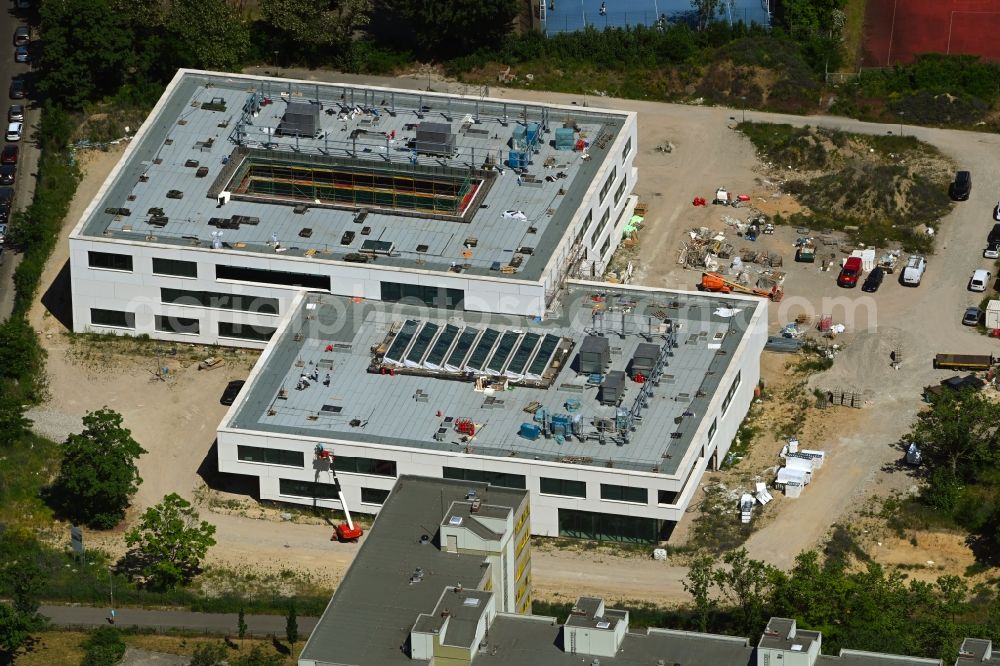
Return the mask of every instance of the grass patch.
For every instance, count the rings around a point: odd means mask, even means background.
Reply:
[[[953,206],[946,191],[955,165],[935,148],[912,137],[900,136],[869,136],[819,128],[749,123],[740,123],[738,127],[753,143],[761,160],[770,166],[779,177],[786,178],[785,190],[812,212],[790,216],[789,223],[811,227],[849,231],[855,242],[881,247],[898,242],[908,251],[929,252],[934,238],[924,233],[924,227],[935,227]]]
[[[0,449],[0,523],[10,527],[34,529],[51,527],[53,520],[53,510],[40,498],[40,489],[58,474],[60,447],[56,442],[29,433],[10,446]]]
[[[705,497],[700,506],[700,511],[693,525],[693,535],[690,542],[695,548],[703,549],[715,554],[719,554],[739,548],[752,534],[754,522],[759,519],[762,508],[755,508],[754,521],[746,525],[741,523],[738,502],[738,494],[733,498],[733,491],[717,486],[705,488]]]
[[[210,356],[223,358],[229,364],[245,365],[251,369],[259,356],[259,350],[202,345],[180,344],[151,338],[145,334],[136,336],[123,334],[86,332],[82,333],[68,331],[63,333],[70,346],[68,355],[75,360],[89,366],[104,368],[122,356],[127,356],[139,359],[158,359],[162,361],[175,360],[182,363],[190,363],[199,362]]]
[[[798,361],[789,364],[789,368],[797,374],[804,375],[816,374],[829,369],[833,366],[834,360],[825,347],[822,347],[813,342],[809,341],[804,344],[802,348],[802,353]]]
[[[842,33],[844,66],[841,71],[858,71],[861,59],[866,0],[846,0],[843,7],[846,18]]]
[[[756,418],[759,414],[759,408],[758,404],[753,404],[741,423],[733,440],[729,450],[720,466],[722,470],[733,468],[746,456],[753,442],[761,432],[761,428],[756,423]]]

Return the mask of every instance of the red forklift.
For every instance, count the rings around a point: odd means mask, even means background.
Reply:
[[[342,523],[336,526],[334,533],[331,537],[330,541],[338,541],[342,543],[356,543],[363,534],[363,529],[359,526],[354,524],[335,469],[335,458],[331,452],[326,450],[322,444],[317,444],[315,448],[316,457],[314,464],[318,476],[320,472],[326,472],[330,474],[346,518],[346,523]]]

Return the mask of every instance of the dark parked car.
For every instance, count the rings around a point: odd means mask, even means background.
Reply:
[[[14,185],[16,174],[16,165],[0,165],[0,184],[5,185]]]
[[[230,406],[235,402],[237,397],[246,382],[242,380],[238,380],[229,382],[220,400],[221,405]]]
[[[862,291],[867,292],[876,292],[883,282],[885,273],[883,267],[875,267],[865,280],[862,286]]]
[[[15,122],[24,122],[24,106],[20,104],[14,104],[9,106],[7,117],[8,123]]]
[[[29,50],[27,46],[19,46],[15,48],[15,62],[20,63],[28,63],[30,58]]]
[[[30,42],[30,30],[28,26],[22,26],[24,25],[16,27],[13,38],[13,44],[15,47],[22,46],[27,46]]]
[[[24,78],[16,77],[12,79],[9,90],[9,97],[12,99],[24,99],[26,96],[26,88]]]
[[[15,144],[6,144],[0,153],[0,164],[17,164],[18,160],[18,146]]]
[[[0,187],[0,216],[5,223],[10,211],[13,199],[14,191],[12,187]]]
[[[952,199],[956,201],[963,201],[968,199],[971,192],[972,183],[970,171],[957,171],[954,182],[949,186],[949,194]]]
[[[966,309],[962,319],[962,324],[966,326],[977,326],[982,319],[983,313],[978,307],[971,307]]]
[[[987,239],[987,243],[991,244],[1000,242],[1000,224],[994,224],[991,230],[988,235]]]

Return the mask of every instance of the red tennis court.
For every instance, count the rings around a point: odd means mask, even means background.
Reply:
[[[1000,62],[1000,0],[867,0],[863,49],[863,66],[883,67],[912,61],[915,55],[928,52],[977,55]]]

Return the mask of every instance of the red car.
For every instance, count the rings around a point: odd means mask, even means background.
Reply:
[[[0,154],[0,163],[5,164],[17,164],[18,160],[18,146],[14,144],[6,144]]]
[[[837,279],[837,284],[842,287],[851,288],[856,286],[863,272],[861,257],[849,257],[846,261]]]

